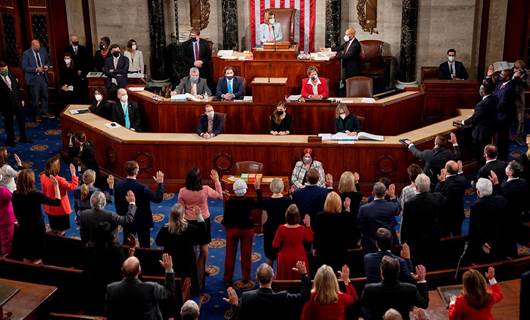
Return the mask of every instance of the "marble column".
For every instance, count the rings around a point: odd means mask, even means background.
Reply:
[[[341,0],[326,0],[326,7],[325,44],[326,47],[334,47],[340,44],[341,24]]]
[[[164,17],[163,0],[148,0],[149,27],[150,43],[150,63],[151,77],[154,79],[161,80],[166,78],[164,70],[164,51],[166,46]]]
[[[179,27],[178,10],[178,0],[174,0],[173,2],[174,6],[174,12],[175,26],[175,30],[174,30],[176,38],[178,43],[179,35]]]
[[[222,0],[222,15],[223,37],[223,49],[231,50],[232,49],[238,49],[238,44],[239,40],[238,33],[237,4],[237,0]]]
[[[418,0],[402,0],[402,14],[401,33],[400,54],[399,77],[399,81],[403,83],[408,83],[416,81],[416,61],[417,39],[418,2]]]

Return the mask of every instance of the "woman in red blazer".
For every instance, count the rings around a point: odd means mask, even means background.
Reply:
[[[494,267],[489,267],[486,277],[489,282],[490,287],[488,290],[488,285],[485,278],[478,271],[471,269],[465,272],[463,276],[463,294],[457,297],[452,296],[448,311],[450,320],[471,319],[492,320],[494,319],[491,312],[493,305],[502,300],[503,296],[500,286],[494,278],[495,272]]]
[[[318,78],[318,70],[315,66],[310,66],[307,70],[308,78],[304,78],[302,81],[302,90],[301,94],[303,98],[308,99],[325,99],[329,97],[329,91],[327,85],[327,78]],[[316,95],[314,89],[316,87],[317,93]]]
[[[345,320],[345,309],[359,299],[354,288],[349,279],[349,269],[347,265],[344,265],[339,273],[346,287],[347,293],[340,292],[338,281],[332,268],[326,265],[322,265],[318,270],[314,279],[314,287],[311,293],[311,297],[305,304],[302,313],[301,320]]]

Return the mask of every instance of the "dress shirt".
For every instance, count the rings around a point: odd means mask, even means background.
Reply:
[[[113,57],[114,70],[115,69],[117,68],[118,60],[119,62],[119,57]]]
[[[317,82],[315,85],[311,79],[310,77],[307,83],[311,85],[313,89],[313,93],[312,96],[318,96],[318,87],[321,83],[320,79],[318,78],[317,77]]]
[[[199,45],[199,41],[194,41],[193,43],[194,55],[195,61],[200,60],[201,60],[200,57]]]
[[[8,75],[4,76],[2,76],[3,80],[6,84],[11,91],[12,89],[12,84],[10,79]]]

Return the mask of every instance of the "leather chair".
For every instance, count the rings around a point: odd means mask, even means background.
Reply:
[[[422,66],[421,69],[421,82],[423,83],[424,80],[429,80],[438,79],[439,73],[439,67],[437,66]]]
[[[357,118],[359,122],[360,127],[360,131],[362,131],[364,127],[364,123],[366,118],[362,116],[356,115]]]
[[[280,23],[282,30],[282,34],[283,36],[282,41],[289,41],[290,43],[294,43],[294,37],[295,17],[296,9],[290,8],[269,8],[265,10],[266,13],[270,12],[274,13],[275,21]]]
[[[377,40],[364,40],[360,41],[361,47],[361,74],[371,76],[384,77],[385,67],[383,59],[383,48],[384,42]]]
[[[238,161],[240,162],[236,162],[235,167],[236,174],[238,175],[242,173],[262,173],[263,169],[263,163],[252,161]]]
[[[355,76],[345,80],[346,84],[346,97],[373,97],[373,80],[371,77],[361,76]]]

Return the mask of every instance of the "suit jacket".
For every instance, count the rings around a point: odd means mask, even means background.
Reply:
[[[387,283],[367,284],[364,288],[361,300],[363,306],[363,310],[366,320],[378,319],[382,319],[385,312],[390,308],[396,309],[402,316],[404,320],[409,320],[409,313],[413,306],[426,309],[429,303],[428,287],[426,283],[419,283],[415,285],[407,283],[402,283],[397,281],[393,283]]]
[[[378,251],[371,253],[366,254],[364,257],[364,271],[367,278],[366,283],[377,283],[381,281],[380,265],[381,261],[384,256],[389,256],[393,258],[398,260],[400,264],[400,276],[399,278],[401,282],[411,283],[415,284],[415,280],[411,277],[410,273],[414,272],[414,268],[411,259],[404,259],[396,255],[389,251],[384,251],[378,250]]]
[[[162,320],[162,316],[159,305],[160,301],[165,300],[175,295],[175,278],[174,273],[165,273],[165,286],[152,282],[143,282],[138,279],[124,279],[121,281],[112,283],[107,286],[106,293],[106,301],[107,319],[111,320],[130,319]]]
[[[262,44],[269,41],[266,40],[270,37],[270,32],[269,25],[265,23],[264,23],[259,26],[259,42]],[[283,37],[282,28],[280,23],[276,21],[273,25],[273,29],[275,41],[282,41]]]
[[[199,68],[201,78],[210,79],[210,71],[211,57],[212,53],[209,45],[207,40],[201,39],[199,41],[199,60],[203,60],[203,64],[201,68]],[[182,58],[186,64],[188,69],[194,66],[195,58],[193,46],[193,42],[191,39],[182,43]]]
[[[479,169],[478,173],[478,177],[480,178],[484,178],[488,179],[490,175],[490,171],[492,171],[496,174],[498,178],[501,183],[507,179],[505,172],[505,169],[507,165],[507,163],[501,160],[496,159],[487,163]]]
[[[464,175],[458,174],[457,175],[453,175],[446,178],[445,182],[439,182],[436,186],[435,191],[443,194],[447,199],[444,213],[440,217],[440,222],[442,226],[449,226],[451,221],[455,219],[462,221],[464,218],[464,202],[465,190],[469,187],[469,183]],[[442,236],[449,235],[444,233]]]
[[[101,117],[111,121],[113,121],[113,110],[115,102],[110,100],[102,100],[98,105],[96,100],[93,100],[90,107],[89,108],[90,112],[94,113]]]
[[[520,320],[529,319],[530,317],[530,304],[527,303],[527,301],[530,301],[530,271],[527,271],[521,275],[521,279],[520,300]]]
[[[234,77],[233,80],[233,94],[235,95],[235,99],[242,99],[245,94],[245,89],[243,80],[239,77]],[[228,86],[227,88],[228,83],[225,77],[222,77],[218,79],[216,90],[216,95],[220,100],[222,95],[228,93]]]
[[[272,319],[281,320],[293,319],[292,314],[293,308],[300,308],[310,297],[311,285],[311,281],[308,276],[302,276],[301,287],[300,293],[293,294],[286,291],[275,292],[271,289],[265,288],[261,288],[244,292],[241,296],[239,304],[234,310],[230,319],[235,320],[268,320]]]
[[[128,113],[130,121],[131,128],[135,129],[135,131],[142,131],[140,110],[136,102],[128,101]],[[112,121],[116,122],[125,127],[125,115],[122,106],[121,102],[112,104]]]
[[[445,165],[447,161],[452,160],[456,160],[460,159],[461,155],[459,147],[455,145],[452,152],[448,149],[444,147],[440,147],[433,149],[429,149],[421,151],[414,145],[410,145],[409,149],[416,158],[423,160],[425,164],[424,169],[425,174],[431,178],[431,183],[437,182],[437,176]]]
[[[214,113],[212,132],[213,132],[215,136],[216,136],[222,133],[224,129],[224,121],[223,117],[219,114],[218,113]],[[208,128],[208,119],[207,115],[203,114],[199,119],[199,123],[197,129],[197,134],[200,135],[207,132]]]
[[[147,228],[151,228],[153,224],[151,206],[151,202],[158,203],[163,202],[164,184],[157,184],[157,188],[155,192],[153,192],[146,186],[134,179],[127,178],[121,181],[116,185],[114,190],[115,202],[115,206],[117,214],[123,216],[127,215],[129,205],[126,199],[127,190],[131,190],[135,194],[137,210],[133,222],[133,226],[134,230],[143,230]]]
[[[176,93],[178,94],[191,93],[191,90],[192,84],[189,76],[188,76],[181,79],[179,84],[175,89]],[[199,81],[196,86],[197,86],[197,95],[204,95],[206,91],[209,97],[213,94],[208,86],[206,79],[200,77]]]
[[[362,130],[360,123],[358,119],[355,114],[350,113],[344,120],[340,117],[336,118],[336,132],[343,132],[347,131],[354,132],[358,132]]]
[[[121,216],[106,210],[89,209],[81,212],[79,218],[80,231],[81,241],[89,247],[94,247],[101,245],[117,244],[117,226],[125,226],[132,223],[135,215],[136,209],[135,205],[129,204],[126,216]]]
[[[345,79],[361,74],[361,44],[355,37],[352,41],[348,49],[349,42],[346,42],[339,46],[333,48],[333,51],[337,51],[337,57],[341,59],[342,63],[342,67],[344,70],[344,77]],[[348,50],[345,52],[346,48]]]
[[[441,63],[439,67],[439,79],[442,80],[452,80],[451,72],[450,71],[449,66],[449,62],[447,61],[448,62]],[[465,67],[462,62],[456,61],[454,62],[456,78],[465,80],[469,77]]]
[[[510,79],[510,81],[503,83],[499,80],[496,84],[494,95],[498,98],[497,111],[497,117],[498,125],[504,128],[510,126],[515,121],[516,115],[516,81]]]
[[[14,74],[9,70],[8,76],[10,80],[11,84],[11,89],[9,89],[2,76],[0,76],[0,101],[3,101],[0,105],[0,112],[5,116],[14,114],[17,110],[21,108],[22,97],[19,88],[17,80]]]
[[[400,208],[399,203],[395,200],[390,201],[377,199],[367,204],[363,205],[359,208],[359,212],[357,220],[359,229],[362,235],[361,240],[362,246],[365,252],[368,253],[377,251],[375,244],[375,234],[378,228],[386,228],[393,233],[395,240],[397,240],[395,235],[394,226],[396,225],[395,216],[400,213]]]
[[[40,74],[36,72],[37,65],[37,61],[34,54],[31,48],[24,51],[23,55],[22,64],[22,68],[24,71],[24,75],[27,85],[31,86],[33,81],[36,77],[43,76],[48,82],[48,76],[46,71]],[[46,49],[41,47],[38,53],[40,57],[42,67],[50,65],[50,60]]]
[[[305,77],[302,81],[302,89],[301,93],[302,97],[307,98],[313,95],[313,87],[310,83],[310,79]],[[324,98],[328,98],[329,96],[329,90],[327,86],[327,79],[325,78],[320,77],[319,80],[320,80],[320,84],[318,84],[317,88],[318,94],[322,96]]]
[[[64,51],[70,53],[72,56],[74,61],[74,65],[80,70],[82,71],[82,77],[85,77],[90,70],[92,66],[92,62],[93,58],[92,56],[92,52],[82,45],[77,45],[77,54],[76,54],[72,45],[68,45]]]
[[[469,118],[465,120],[465,125],[472,125],[472,140],[479,142],[485,142],[490,140],[495,132],[497,114],[496,107],[497,109],[498,100],[496,96],[492,95],[488,95],[481,100],[475,107],[473,115]]]
[[[328,193],[333,190],[315,185],[306,185],[304,188],[298,189],[292,194],[293,201],[297,206],[300,212],[301,217],[303,218],[305,214],[309,214],[311,218],[311,224],[313,229],[316,221],[316,213],[323,211],[324,204]]]
[[[103,73],[107,76],[106,83],[106,87],[107,89],[112,87],[112,79],[116,79],[117,84],[118,88],[125,88],[128,83],[128,78],[127,78],[129,66],[129,59],[121,54],[118,60],[116,68],[114,66],[114,56],[110,55],[106,58],[103,69]]]

